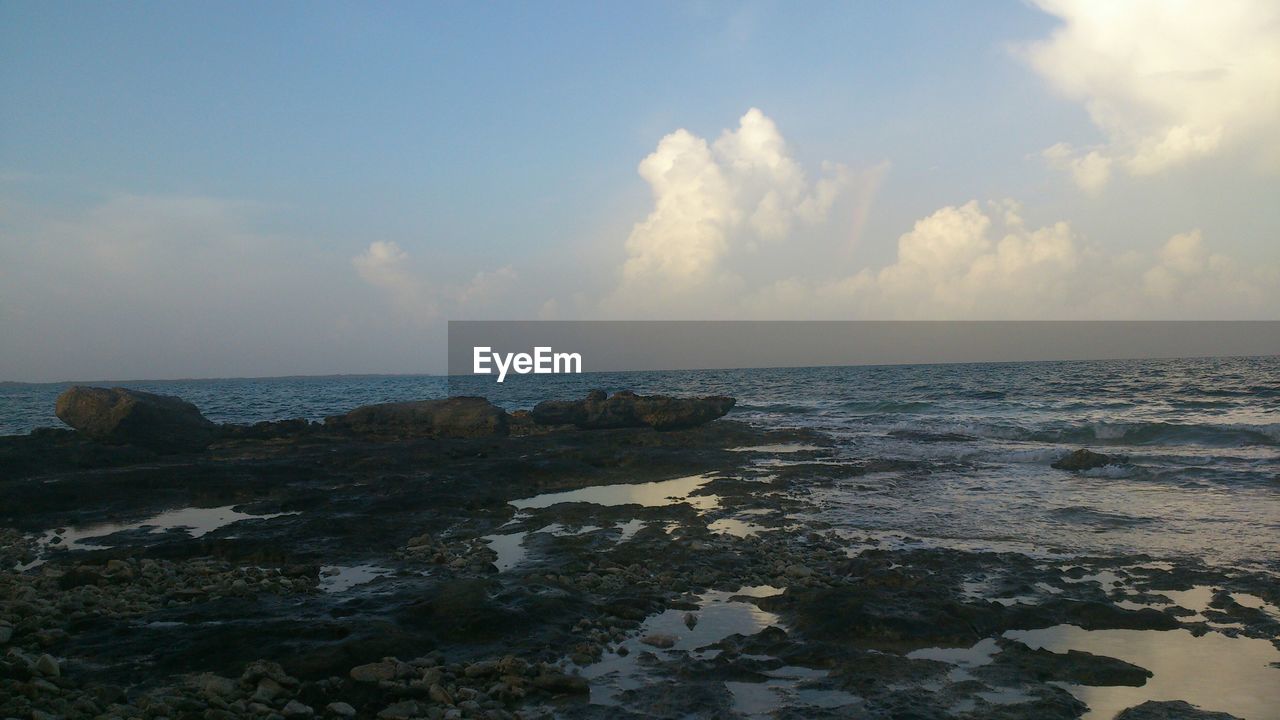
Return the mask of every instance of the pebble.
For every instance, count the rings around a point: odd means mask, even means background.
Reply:
[[[350,676],[353,681],[370,683],[395,679],[398,673],[398,663],[393,660],[385,660],[358,666],[350,669]]]
[[[336,716],[347,718],[353,717],[357,714],[354,707],[348,703],[339,701],[331,703],[326,707],[327,711]]]
[[[36,661],[35,666],[35,670],[42,675],[49,677],[59,677],[61,673],[60,667],[58,661],[49,654],[42,654]]]
[[[644,644],[657,648],[666,649],[673,647],[677,641],[675,637],[665,634],[656,633],[642,637],[640,641]]]
[[[311,718],[314,714],[314,710],[310,707],[296,700],[290,700],[281,711],[285,718]]]

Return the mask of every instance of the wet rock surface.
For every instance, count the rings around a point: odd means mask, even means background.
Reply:
[[[1116,716],[1116,720],[1240,720],[1231,714],[1203,710],[1183,701],[1149,701],[1137,706],[1126,710]]]
[[[923,546],[837,530],[812,519],[811,491],[835,483],[859,484],[896,461],[831,458],[830,440],[807,430],[764,431],[723,419],[685,430],[553,428],[459,439],[345,424],[269,423],[226,432],[205,451],[170,455],[98,444],[69,431],[0,439],[0,647],[0,717],[289,718],[769,717],[1078,718],[1090,709],[1073,688],[1141,688],[1162,678],[1141,663],[1103,653],[1038,646],[1028,634],[1061,628],[1277,641],[1280,589],[1267,573],[1209,568],[1192,559],[1054,556]],[[1130,708],[1124,718],[1227,717],[1161,701]],[[770,448],[789,446],[787,467],[778,466]]]

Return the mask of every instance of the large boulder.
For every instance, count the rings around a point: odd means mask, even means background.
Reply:
[[[571,424],[583,429],[602,429],[636,427],[650,427],[662,431],[694,427],[722,417],[735,405],[735,398],[720,396],[711,396],[699,398],[676,398],[664,395],[642,396],[629,391],[620,391],[609,397],[601,390],[594,390],[582,401],[545,401],[536,405],[530,414],[535,423],[546,425]]]
[[[196,406],[178,397],[156,394],[119,387],[111,388],[73,386],[62,393],[56,400],[55,413],[66,424],[94,440],[111,444],[130,444],[163,452],[197,450],[206,447],[217,435],[217,426],[202,415]]]
[[[507,435],[510,420],[505,410],[494,405],[484,398],[461,396],[442,399],[376,404],[357,408],[343,415],[325,418],[326,427],[348,431],[359,434],[402,437],[451,437],[462,438]]]

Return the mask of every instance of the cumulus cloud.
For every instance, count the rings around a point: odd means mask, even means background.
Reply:
[[[1108,182],[1113,165],[1135,176],[1151,175],[1195,160],[1242,149],[1262,158],[1274,170],[1280,157],[1280,19],[1280,5],[1270,0],[1220,0],[1209,4],[1141,0],[1120,3],[1103,0],[1034,0],[1039,7],[1064,21],[1047,39],[1021,48],[1021,54],[1056,92],[1082,103],[1106,139],[1100,146],[1078,149],[1062,142],[1044,151],[1050,165],[1068,171],[1082,188],[1095,192]]]
[[[1050,312],[1068,291],[1067,281],[1081,260],[1076,238],[1066,222],[1034,229],[1026,227],[1017,205],[1010,201],[992,204],[987,212],[974,200],[964,205],[945,207],[916,222],[913,228],[898,239],[897,261],[877,272],[864,271],[828,291],[845,291],[864,313],[907,318],[953,318],[1025,316],[1034,317]]]
[[[654,206],[648,217],[635,225],[626,241],[627,258],[622,268],[622,286],[616,301],[623,306],[658,292],[666,294],[736,286],[741,279],[731,266],[734,256],[753,253],[763,246],[787,241],[796,227],[821,223],[850,177],[845,166],[824,163],[821,177],[811,182],[788,148],[775,123],[754,107],[742,116],[736,129],[726,130],[713,144],[682,128],[662,138],[655,151],[639,163],[639,173],[652,190]]]
[[[1175,235],[1153,252],[1110,252],[1089,243],[1065,220],[1040,226],[1028,225],[1018,202],[1006,201],[945,206],[919,220],[897,240],[895,260],[879,268],[865,268],[837,278],[783,277],[725,300],[732,308],[720,307],[717,316],[750,319],[868,319],[891,320],[1034,319],[1183,319],[1274,318],[1280,303],[1280,272],[1269,266],[1251,267],[1209,250],[1199,229]]]

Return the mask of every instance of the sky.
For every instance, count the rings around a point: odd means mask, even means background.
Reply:
[[[442,371],[448,319],[1280,319],[1280,6],[1271,0],[840,3],[309,3],[77,2],[6,0],[0,11],[0,380],[34,381]]]

